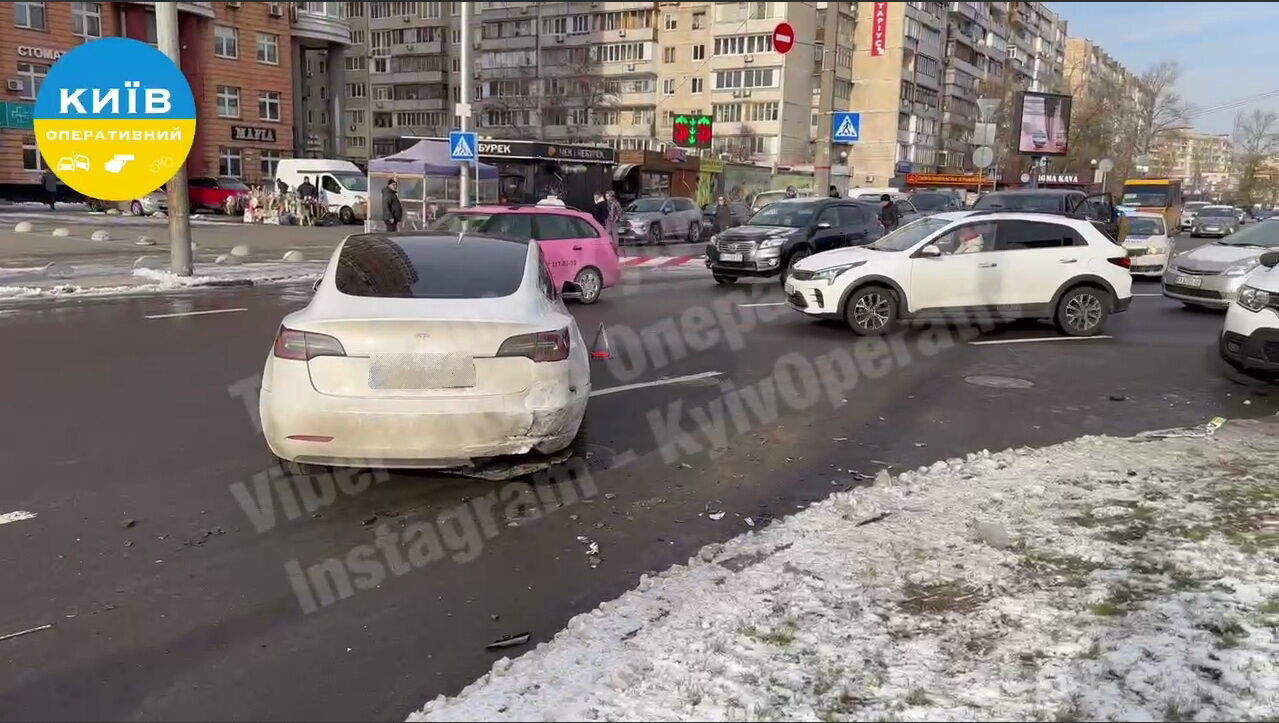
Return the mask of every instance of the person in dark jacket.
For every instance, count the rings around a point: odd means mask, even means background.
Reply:
[[[593,218],[603,227],[607,229],[608,227],[610,212],[609,207],[604,195],[598,192],[593,195],[593,204],[591,212]]]
[[[311,181],[309,176],[304,176],[303,182],[297,186],[297,194],[302,198],[318,198],[318,192],[316,186]]]
[[[388,232],[396,232],[403,216],[403,209],[398,194],[398,183],[394,177],[387,182],[382,194],[383,208],[383,219]]]
[[[838,189],[835,185],[830,185],[828,195],[831,198],[841,198],[841,195]]]
[[[718,196],[714,215],[717,232],[722,232],[734,226],[734,222],[732,214],[732,209],[725,196]]]
[[[885,232],[890,232],[896,229],[899,223],[900,219],[897,209],[891,198],[888,194],[883,194],[881,197],[880,221],[884,228]]]
[[[47,203],[51,210],[56,210],[57,186],[57,177],[51,170],[46,169],[41,177]]]
[[[283,195],[289,191],[289,186],[285,181],[281,179],[277,179],[276,183],[279,195]]]

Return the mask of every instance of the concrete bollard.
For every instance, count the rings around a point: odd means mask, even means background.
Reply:
[[[144,268],[160,270],[168,268],[169,264],[168,259],[162,256],[142,256],[137,258],[133,264],[134,269]]]
[[[50,262],[44,268],[44,273],[47,278],[70,278],[74,273],[74,268],[69,264],[58,262]]]
[[[14,231],[18,233],[27,233],[33,231],[33,224],[28,221],[21,221],[14,225]]]
[[[121,214],[120,209],[113,207],[109,208],[105,211],[106,215],[117,216]]]
[[[53,229],[51,233],[52,237],[66,237],[70,236],[70,232],[69,228],[65,227],[58,227]]]
[[[97,230],[92,233],[90,240],[102,242],[111,240],[110,234],[105,230]]]
[[[289,250],[283,255],[282,260],[286,262],[301,262],[305,261],[305,257],[299,250]]]
[[[155,246],[156,244],[155,240],[148,236],[143,235],[139,237],[135,243],[135,245],[140,246]]]
[[[250,248],[246,245],[235,245],[230,251],[230,255],[235,257],[244,258],[250,256]]]
[[[239,257],[228,254],[218,255],[215,261],[216,264],[221,265],[236,265],[242,262]]]

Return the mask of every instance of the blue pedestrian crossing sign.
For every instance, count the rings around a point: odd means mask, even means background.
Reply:
[[[477,161],[477,136],[475,132],[457,131],[451,131],[449,137],[450,159],[454,161]]]
[[[839,143],[851,143],[860,141],[860,112],[834,112],[832,116],[832,141]]]

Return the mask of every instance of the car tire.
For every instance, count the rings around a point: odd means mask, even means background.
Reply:
[[[1094,336],[1103,330],[1108,317],[1111,304],[1109,294],[1094,286],[1081,286],[1068,291],[1058,302],[1055,318],[1058,328],[1066,335],[1079,337]]]
[[[717,284],[726,286],[735,284],[739,278],[735,276],[722,274],[713,274],[713,278]]]
[[[134,200],[130,205],[130,212],[135,216],[140,216],[144,215],[144,210],[142,205],[140,201]]]
[[[891,290],[881,286],[867,286],[852,292],[845,305],[844,314],[845,320],[853,331],[860,336],[877,336],[890,333],[896,328],[899,318],[898,302]]]
[[[781,269],[780,278],[780,283],[784,284],[787,277],[795,264],[811,255],[811,251],[806,248],[802,248],[794,251],[787,261],[786,265]]]
[[[690,224],[687,234],[687,243],[697,243],[701,238],[701,227],[700,223]]]
[[[339,212],[339,219],[342,225],[351,225],[355,223],[355,218],[353,210],[348,206],[343,206]]]
[[[650,245],[660,245],[663,241],[663,233],[659,224],[656,224],[650,227],[649,236],[649,241]]]
[[[598,270],[592,267],[587,267],[578,272],[574,281],[582,290],[582,296],[578,303],[586,305],[594,304],[598,301],[603,289],[603,283],[602,276]]]

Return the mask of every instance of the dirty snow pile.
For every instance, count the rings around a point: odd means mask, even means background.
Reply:
[[[43,286],[0,286],[0,300],[72,297],[91,297],[157,293],[199,287],[237,284],[254,285],[297,283],[316,280],[322,276],[326,262],[260,262],[225,267],[202,265],[197,269],[198,275],[183,277],[166,270],[140,268],[117,271],[116,277],[134,279],[137,283],[96,286],[64,283]]]
[[[505,658],[455,698],[436,698],[408,720],[862,719],[961,720],[1275,720],[1279,702],[1279,417],[1198,430],[1196,437],[1087,438],[1043,449],[972,454],[835,496],[772,526],[702,550],[689,564],[641,581],[637,589],[574,619],[553,639],[514,661]]]

